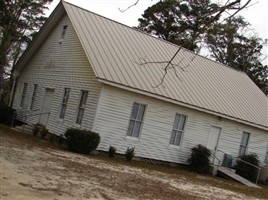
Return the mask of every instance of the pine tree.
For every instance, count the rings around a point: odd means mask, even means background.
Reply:
[[[48,8],[45,6],[53,0],[4,0],[0,1],[0,25],[1,31],[0,56],[0,90],[3,89],[3,81],[7,71],[11,71],[14,65],[23,51],[31,41],[34,35],[44,23],[46,18],[44,17],[45,13],[43,12]]]
[[[250,24],[241,17],[237,17],[233,15],[224,19],[223,20],[222,13],[236,8],[232,7],[241,1],[227,1],[230,3],[224,6],[214,3],[210,0],[163,0],[148,8],[139,20],[138,28],[148,33],[156,36],[198,53],[202,50],[204,50],[209,53],[210,57],[217,61],[239,70],[245,72],[266,95],[268,94],[268,72],[267,65],[264,66],[261,62],[263,45],[264,44],[262,40],[256,36],[251,36],[243,34],[241,31],[250,27]],[[240,8],[243,9],[250,1],[248,1],[245,5]]]
[[[242,17],[235,17],[228,20],[224,23],[218,23],[212,27],[207,31],[206,42],[212,57],[217,61],[241,71],[245,72],[265,94],[268,94],[268,66],[261,63],[262,53],[261,53],[264,44],[263,40],[255,36],[246,36],[249,35],[246,31],[249,27],[249,23],[245,21]]]

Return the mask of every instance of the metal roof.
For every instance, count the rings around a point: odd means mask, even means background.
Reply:
[[[149,35],[142,32],[96,14],[66,2],[62,1],[62,3],[80,40],[86,54],[98,80],[114,86],[137,92],[206,112],[264,129],[268,131],[268,98],[251,80],[246,74],[235,70],[229,67],[195,54],[187,49],[181,48],[175,57],[172,62],[175,66],[176,71],[170,67],[164,79],[164,68],[167,63],[160,63],[164,61],[170,61],[180,47],[158,38]],[[144,65],[138,64],[145,61],[152,62]],[[162,79],[163,83],[159,85]]]
[[[229,67],[195,54],[187,49],[181,48],[172,62],[176,70],[170,67],[164,79],[163,78],[165,73],[164,68],[167,64],[162,61],[170,61],[180,47],[158,38],[149,35],[137,30],[78,7],[66,2],[62,2],[80,40],[96,75],[100,79],[113,83],[140,90],[199,108],[221,114],[268,128],[268,98],[251,80],[246,74],[235,70]],[[149,62],[148,64],[140,65],[140,63]]]

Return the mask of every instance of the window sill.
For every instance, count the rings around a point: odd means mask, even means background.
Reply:
[[[80,129],[81,127],[81,125],[76,123],[75,124],[74,122],[73,127],[76,128]]]
[[[173,145],[174,144],[170,144],[169,143],[168,148],[171,148],[180,150],[181,148],[181,146]]]
[[[139,141],[139,137],[127,136],[125,136],[125,139],[128,140],[135,141]]]
[[[64,123],[64,119],[58,118],[58,120],[57,121],[62,123],[63,121]]]

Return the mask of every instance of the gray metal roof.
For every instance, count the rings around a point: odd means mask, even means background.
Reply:
[[[197,55],[190,51],[182,48],[174,59],[172,63],[177,64],[176,71],[169,69],[162,84],[156,87],[163,79],[165,63],[154,63],[156,62],[169,61],[180,47],[139,31],[83,9],[66,2],[62,2],[65,9],[73,25],[88,58],[98,79],[106,83],[126,89],[130,89],[144,92],[144,94],[153,95],[160,97],[164,100],[167,100],[196,109],[252,125],[263,129],[268,130],[268,98],[264,94],[250,79],[247,75],[231,68],[208,59]],[[138,63],[143,62],[145,58],[148,62],[152,61],[153,63],[140,66]]]
[[[144,91],[153,94],[170,99],[199,108],[221,114],[268,128],[268,98],[264,94],[251,80],[247,75],[231,68],[208,59],[197,55],[190,51],[182,48],[174,59],[172,63],[177,65],[174,70],[170,69],[165,77],[163,83],[159,85],[165,73],[163,69],[167,64],[161,61],[169,61],[180,47],[178,46],[154,37],[96,14],[68,3],[62,2],[81,42],[96,75],[99,79]],[[150,62],[154,62],[144,65],[138,64],[145,61]]]

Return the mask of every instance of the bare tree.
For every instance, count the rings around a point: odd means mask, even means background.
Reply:
[[[180,81],[182,81],[177,72],[177,70],[182,70],[180,71],[186,72],[186,68],[188,68],[195,58],[197,54],[194,54],[188,63],[185,65],[182,64],[184,60],[184,58],[182,58],[176,63],[173,62],[176,57],[180,52],[184,52],[185,50],[180,46],[176,52],[174,54],[170,60],[164,61],[147,61],[146,58],[142,58],[142,57],[139,58],[139,62],[135,61],[132,62],[134,62],[140,66],[145,66],[151,64],[164,64],[163,71],[164,69],[164,74],[158,84],[153,86],[152,87],[156,88],[163,84],[166,77],[166,76],[171,69]]]

